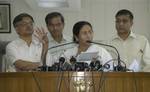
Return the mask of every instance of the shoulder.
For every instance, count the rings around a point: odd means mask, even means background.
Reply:
[[[136,36],[135,40],[140,44],[144,45],[150,42],[148,40],[144,35],[136,34]]]
[[[20,45],[21,43],[20,39],[15,39],[17,40],[14,40],[9,43],[7,43],[9,44],[5,47],[8,48]]]
[[[7,54],[11,52],[11,53],[14,52],[18,51],[21,46],[22,46],[20,41],[17,39],[12,41],[6,46],[6,52]]]
[[[144,35],[136,34],[135,33],[136,37],[137,40],[147,41],[147,39]]]

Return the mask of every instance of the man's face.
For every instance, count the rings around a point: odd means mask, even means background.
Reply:
[[[78,38],[79,43],[85,44],[89,45],[90,44],[86,42],[88,41],[92,41],[93,39],[93,32],[92,28],[88,25],[84,25],[81,29],[79,33]]]
[[[63,28],[64,28],[64,24],[61,20],[61,17],[57,16],[59,17],[55,17],[50,20],[48,20],[48,24],[47,27],[52,36],[57,37],[58,36],[62,36]]]
[[[31,18],[29,17],[25,17],[21,20],[23,21],[18,22],[16,25],[16,32],[21,36],[31,36],[33,33],[33,22]]]
[[[119,15],[121,16],[117,16],[116,19],[116,27],[118,34],[120,34],[129,33],[133,24],[133,20],[130,19],[129,15]]]

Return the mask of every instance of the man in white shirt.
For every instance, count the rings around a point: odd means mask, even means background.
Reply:
[[[49,31],[48,35],[49,43],[49,48],[55,46],[69,42],[71,42],[71,39],[70,38],[63,35],[63,31],[65,23],[64,22],[64,18],[61,13],[57,12],[53,12],[46,15],[48,16],[45,17],[45,21],[47,26],[48,31]],[[50,49],[49,52],[52,56],[52,62],[47,62],[48,66],[49,64],[50,63],[58,62],[59,57],[63,54],[65,50],[72,47],[72,45],[65,45],[67,46],[63,46],[56,48]]]
[[[8,67],[7,71],[15,72],[16,71],[31,71],[38,68],[43,62],[40,62],[46,58],[47,51],[48,47],[48,39],[46,35],[46,32],[45,34],[42,28],[42,30],[38,29],[36,31],[40,38],[38,39],[42,42],[37,41],[32,38],[33,30],[33,26],[34,22],[33,18],[29,14],[23,13],[20,14],[14,18],[13,24],[16,31],[19,36],[20,37],[16,40],[15,40],[8,44],[6,48],[7,64],[9,64]]]
[[[120,54],[121,60],[123,60],[126,64],[127,68],[131,69],[137,72],[140,71],[146,71],[144,72],[150,71],[150,48],[149,43],[146,37],[145,37],[141,35],[136,34],[131,31],[131,28],[133,24],[133,14],[128,10],[123,9],[123,10],[118,11],[115,17],[116,17],[116,25],[117,35],[112,38],[110,43],[117,48]],[[117,54],[113,53],[112,52],[112,56],[114,56]]]

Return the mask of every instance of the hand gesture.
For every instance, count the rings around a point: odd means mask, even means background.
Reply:
[[[35,31],[35,35],[34,33],[35,37],[37,37],[42,44],[43,44],[43,48],[46,49],[48,49],[48,40],[47,33],[44,29],[44,28],[39,29],[41,28],[36,28]]]

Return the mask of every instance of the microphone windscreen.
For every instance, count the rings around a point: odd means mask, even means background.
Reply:
[[[90,67],[93,68],[95,67],[93,60],[90,64]]]
[[[65,58],[64,57],[60,57],[59,59],[59,63],[62,64],[65,62]]]
[[[76,59],[73,55],[70,59],[70,63],[72,64],[76,63]]]

